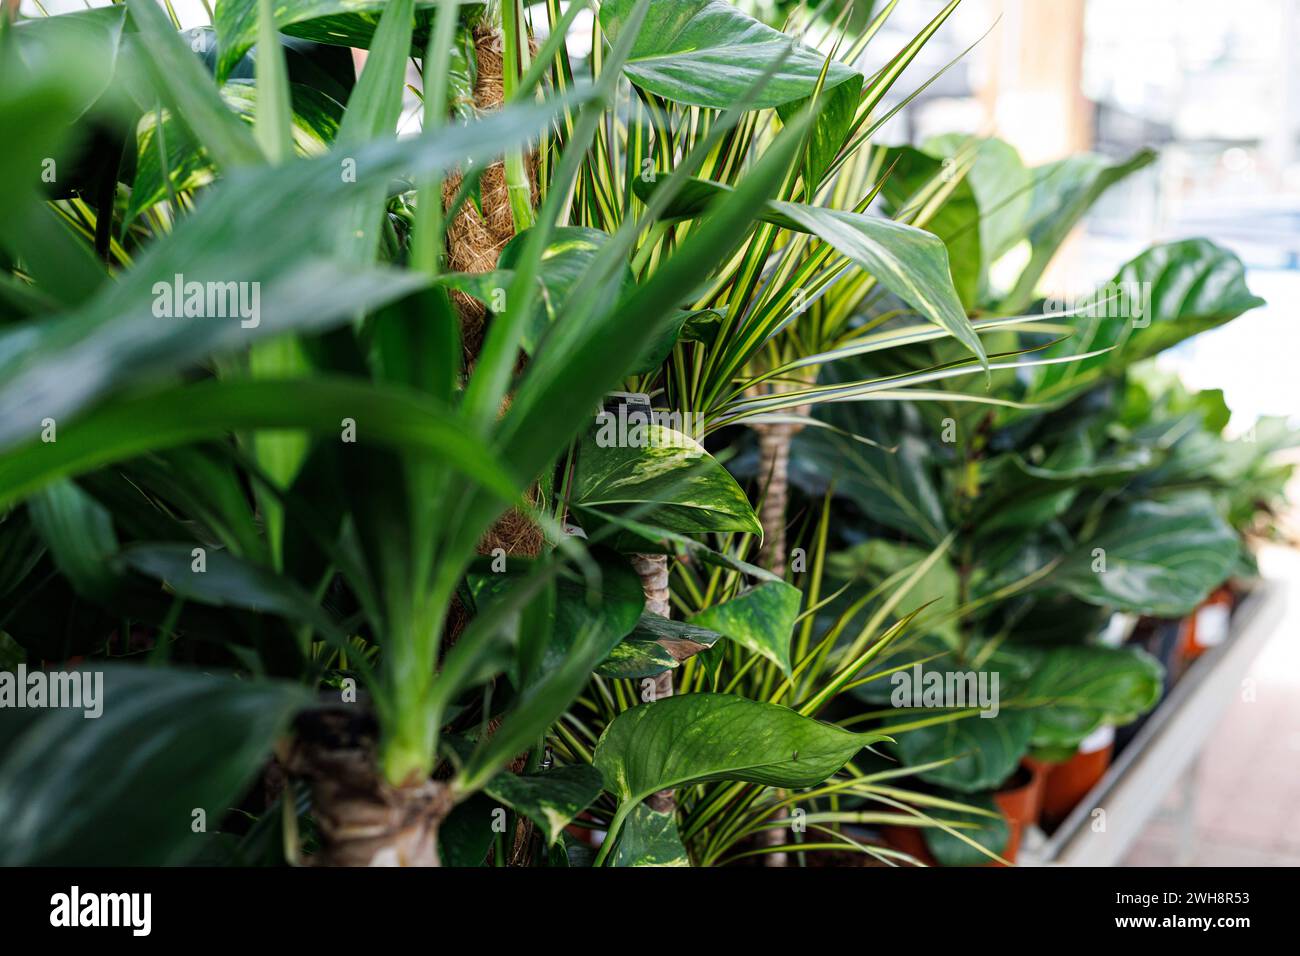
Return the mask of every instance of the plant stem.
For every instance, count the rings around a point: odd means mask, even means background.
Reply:
[[[611,822],[605,838],[593,862],[593,866],[598,867],[603,865],[605,859],[616,841],[617,836],[627,816],[635,806],[636,801],[626,801],[621,803]]]
[[[503,65],[503,94],[506,102],[513,101],[522,73],[528,66],[528,43],[527,28],[521,15],[519,0],[504,0],[501,9],[504,46]],[[535,223],[535,214],[532,205],[532,190],[528,167],[523,151],[515,150],[507,154],[504,161],[505,180],[516,234],[530,227]]]

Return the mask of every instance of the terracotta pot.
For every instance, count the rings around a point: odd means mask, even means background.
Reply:
[[[1041,803],[1043,784],[1049,764],[1026,758],[1004,787],[993,795],[994,801],[1007,820],[1009,829],[1009,840],[1000,855],[1009,862],[1015,862],[1024,828],[1037,822]],[[939,865],[928,850],[922,827],[888,826],[882,829],[883,838],[893,848],[909,854],[928,866]],[[984,866],[1002,866],[993,861]]]
[[[927,866],[938,866],[937,862],[929,851],[923,833],[923,829],[919,827],[903,826],[895,826],[891,825],[883,828],[881,832],[886,843],[894,849],[908,854]]]
[[[1183,623],[1180,650],[1187,660],[1194,660],[1211,648],[1220,644],[1225,640],[1229,632],[1230,615],[1234,604],[1234,598],[1231,590],[1226,584],[1215,591]]]
[[[1046,765],[1038,761],[1022,761],[1021,767],[999,791],[994,794],[994,801],[1007,819],[1010,831],[1009,842],[1001,855],[1010,863],[1015,862],[1024,829],[1037,822],[1041,806]],[[1001,865],[990,862],[990,866]]]
[[[1112,760],[1115,740],[1114,727],[1104,727],[1081,744],[1079,751],[1071,758],[1050,768],[1045,778],[1042,802],[1042,820],[1052,828],[1062,822],[1103,777]]]

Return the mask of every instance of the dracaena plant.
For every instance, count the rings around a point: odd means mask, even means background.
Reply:
[[[6,562],[4,628],[32,661],[146,654],[152,662],[240,668],[251,680],[208,679],[170,667],[109,669],[105,720],[71,729],[55,714],[11,734],[0,802],[24,820],[5,840],[6,861],[92,859],[104,845],[85,836],[125,803],[151,804],[156,812],[131,816],[130,862],[191,859],[197,846],[172,819],[199,807],[218,815],[243,790],[313,686],[365,686],[371,716],[300,720],[294,744],[277,749],[289,772],[309,779],[323,861],[435,863],[440,824],[484,787],[555,836],[556,821],[583,808],[601,785],[589,772],[496,786],[500,770],[522,753],[531,770],[542,764],[537,744],[596,666],[637,623],[642,596],[565,536],[525,491],[541,486],[631,362],[673,324],[680,295],[725,262],[805,141],[796,118],[740,185],[649,278],[629,288],[619,281],[635,236],[654,221],[715,142],[702,141],[636,222],[612,236],[567,295],[564,314],[516,361],[546,295],[542,262],[648,3],[628,9],[628,34],[606,50],[610,73],[562,100],[531,104],[543,66],[516,69],[514,103],[499,115],[450,123],[460,23],[450,2],[421,19],[410,0],[348,14],[318,30],[319,5],[218,4],[217,75],[236,75],[249,40],[259,41],[243,100],[218,84],[152,1],[6,27],[4,128],[26,133],[5,164],[4,428],[0,483],[15,560]],[[456,202],[472,201],[474,170],[529,148],[531,139],[564,110],[574,118],[512,261],[505,306],[494,314],[470,370],[462,369],[458,324],[442,282],[443,177],[469,170]],[[304,140],[300,102],[312,100],[292,83],[276,26],[369,49],[369,59],[326,135]],[[39,193],[44,158],[60,163],[74,131],[98,123],[136,131],[137,165],[119,180],[117,154],[88,155],[103,190],[76,189],[52,202]],[[511,507],[528,512],[557,546],[494,584],[472,568],[482,536]],[[70,754],[22,745],[53,736],[104,768],[135,746],[153,754],[111,795],[56,787]],[[257,305],[239,316],[205,317],[202,295],[186,313],[191,280],[256,288]],[[415,53],[425,73],[423,133],[396,141],[406,60]],[[150,798],[192,751],[207,757],[161,807]],[[66,597],[62,628],[26,629]],[[288,829],[297,819],[292,789],[280,799]],[[563,42],[562,28],[538,53],[544,66]],[[447,630],[458,606],[472,614],[458,634]],[[50,824],[75,804],[80,826]]]
[[[735,534],[718,536],[709,546],[688,537],[664,535],[681,560],[674,581],[674,612],[682,619],[639,628],[599,667],[591,685],[552,732],[552,749],[570,763],[590,762],[617,775],[629,761],[648,759],[665,770],[654,785],[675,787],[674,808],[634,803],[617,792],[594,803],[582,825],[608,830],[597,865],[723,865],[795,855],[801,863],[825,858],[839,863],[871,859],[893,866],[912,858],[861,836],[863,828],[890,824],[931,828],[961,847],[982,853],[972,834],[1001,825],[998,814],[955,797],[899,787],[900,780],[918,771],[857,750],[865,743],[880,744],[918,727],[955,720],[961,715],[885,720],[857,739],[850,732],[862,709],[855,692],[923,659],[906,653],[888,670],[877,664],[910,634],[921,604],[893,620],[889,614],[912,598],[928,568],[912,570],[870,590],[844,586],[828,594],[827,565],[823,558],[795,563],[802,590],[745,560],[754,539]],[[783,773],[753,771],[714,781],[710,761],[729,754],[703,752],[682,715],[705,726],[731,721],[727,738],[734,754],[751,754],[751,742],[765,741],[767,759],[781,764]],[[808,554],[825,556],[832,510],[827,500],[817,523],[796,540]],[[645,693],[662,673],[674,673],[675,704],[644,703]],[[817,767],[825,752],[839,754],[840,771],[817,782],[798,773]],[[661,721],[643,713],[663,709]],[[623,522],[645,533],[647,525]]]
[[[616,506],[591,526],[591,548],[624,531],[644,539],[640,505],[660,510],[648,536],[716,530],[758,530],[737,485],[698,448],[667,463],[635,453],[628,465],[586,454],[578,478],[567,465],[600,397],[681,326],[682,290],[702,286],[735,255],[752,222],[806,150],[811,120],[791,114],[743,179],[633,285],[623,281],[636,245],[747,110],[720,112],[647,202],[584,260],[577,281],[556,285],[551,250],[593,135],[606,117],[648,3],[629,5],[592,86],[529,105],[580,4],[571,6],[529,67],[531,47],[515,6],[497,12],[404,2],[339,12],[330,4],[218,3],[214,29],[181,39],[152,0],[6,27],[5,129],[27,128],[23,148],[6,157],[3,429],[0,477],[8,558],[0,578],[7,657],[56,663],[90,658],[108,677],[106,719],[88,726],[47,715],[6,735],[0,801],[21,824],[6,831],[5,861],[177,862],[197,855],[263,858],[277,814],[264,813],[240,841],[195,841],[194,810],[221,816],[275,750],[284,850],[297,856],[301,777],[309,786],[315,862],[434,863],[441,845],[460,862],[482,860],[479,834],[492,818],[471,809],[481,790],[532,821],[548,841],[605,786],[617,797],[620,820],[636,814],[645,786],[679,786],[685,779],[619,771],[637,752],[541,773],[544,733],[604,658],[635,650],[644,598],[621,562],[567,540],[554,518]],[[500,156],[514,242],[498,288],[505,293],[467,367],[448,290],[464,291],[467,279],[446,273],[441,252],[465,203],[487,208],[488,165]],[[832,747],[778,768],[760,744],[740,755],[720,741],[695,775],[796,786],[818,783],[875,736],[842,732],[789,710],[723,696],[670,705],[719,713],[735,707]],[[549,540],[537,559],[513,559],[506,574],[473,563],[485,537],[511,510],[538,524]],[[504,82],[514,100],[501,115],[479,118],[480,33],[484,15],[507,34]],[[395,141],[408,55],[421,67],[423,133]],[[537,207],[520,202],[534,134],[564,116],[543,157]],[[328,48],[282,44],[277,30],[370,51],[358,80]],[[133,752],[148,753],[111,793],[59,784],[100,778]],[[440,842],[441,825],[459,810],[475,824]],[[181,665],[240,670],[239,681],[198,676]],[[154,667],[102,667],[102,657],[146,657]],[[40,177],[73,156],[78,178]],[[100,820],[126,817],[111,850]],[[792,53],[776,50],[755,95]],[[208,298],[246,295],[215,316]],[[309,708],[311,689],[323,689],[327,706]],[[369,707],[353,708],[359,679]],[[90,148],[70,142],[91,127]],[[499,773],[519,759],[525,774]]]

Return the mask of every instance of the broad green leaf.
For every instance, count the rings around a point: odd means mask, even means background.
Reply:
[[[1013,774],[1029,747],[1035,726],[1035,714],[1031,711],[1006,709],[991,717],[974,715],[898,733],[898,749],[904,764],[915,766],[951,759],[950,763],[924,771],[918,775],[922,780],[967,794],[999,788]],[[934,714],[900,710],[899,719],[922,719]],[[948,671],[937,669],[932,672],[943,677]],[[936,664],[925,665],[927,671]]]
[[[597,670],[600,675],[613,678],[636,679],[652,676],[678,667],[681,662],[713,647],[722,635],[706,628],[645,612],[632,632],[610,653]]]
[[[991,853],[1000,854],[1005,850],[1010,834],[1008,822],[990,794],[968,795],[964,794],[956,798],[962,803],[983,813],[952,810],[945,808],[932,811],[930,815],[944,822]],[[943,866],[986,866],[992,862],[989,856],[958,837],[938,827],[926,827],[923,832],[926,845],[936,862]],[[963,824],[960,829],[952,824]]]
[[[176,32],[161,6],[154,0],[126,0],[131,18],[138,30],[136,48],[163,101],[210,154],[214,162],[224,170],[260,163],[264,158],[251,130],[226,108],[211,77],[199,59]]]
[[[635,628],[644,608],[644,594],[640,580],[624,559],[617,562],[604,561],[601,565],[601,586],[598,594],[590,594],[583,583],[564,580],[557,585],[556,619],[552,641],[543,656],[542,671],[558,669],[572,654],[578,635],[590,634],[598,647],[597,656],[602,660]]]
[[[777,787],[797,789],[815,786],[836,772],[862,748],[888,738],[870,733],[857,734],[798,714],[786,707],[724,694],[698,693],[666,698],[633,707],[616,717],[606,728],[598,742],[593,762],[623,806],[633,804],[660,790],[713,780],[737,780]]]
[[[1025,167],[1017,151],[1009,143],[995,138],[980,139],[973,147],[975,151],[973,164],[966,177],[979,209],[980,287],[981,303],[988,298],[988,271],[1002,256],[1027,237],[1033,193],[1033,172]],[[931,138],[923,144],[924,151],[940,159],[952,159],[970,147],[968,136],[953,134]]]
[[[472,477],[499,497],[511,500],[518,492],[515,480],[503,472],[483,443],[466,433],[448,410],[404,390],[382,389],[354,381],[321,379],[290,382],[236,382],[199,384],[106,404],[96,411],[62,427],[55,442],[34,441],[0,455],[0,505],[17,500],[57,478],[70,477],[150,451],[221,437],[233,431],[261,429],[306,430],[336,438],[346,417],[357,422],[357,454],[366,454],[366,444],[379,443],[440,457],[452,467]]]
[[[324,94],[309,87],[296,84],[291,87],[293,104],[292,135],[295,150],[298,156],[322,155],[337,136],[338,123],[335,111],[341,108]],[[160,160],[157,111],[150,111],[141,118],[137,141],[137,168],[125,218],[130,221],[146,209],[168,197]],[[192,191],[214,181],[215,171],[205,152],[197,146],[187,130],[172,119],[170,112],[164,110],[162,120],[162,138],[167,144],[167,165],[175,192]],[[257,87],[246,80],[232,80],[221,91],[222,99],[247,123],[256,116]]]
[[[675,812],[661,812],[654,810],[647,804],[641,803],[636,806],[627,817],[611,865],[618,867],[681,867],[690,866],[690,861],[679,834]]]
[[[485,794],[479,793],[457,804],[440,826],[438,834],[440,865],[444,867],[479,867],[483,865],[497,834],[493,832],[494,812],[499,809],[498,804]]]
[[[161,582],[172,592],[191,601],[215,607],[231,607],[281,616],[307,625],[338,647],[348,637],[312,598],[291,580],[218,549],[195,549],[186,544],[135,544],[122,551],[121,560],[131,569]]]
[[[1124,725],[1152,709],[1160,699],[1163,686],[1163,669],[1158,661],[1139,649],[1089,646],[1025,649],[1033,669],[1014,703],[1029,709],[1034,719],[1032,746],[1072,751],[1090,734],[1103,724]]]
[[[1008,297],[998,305],[998,310],[1006,314],[1023,313],[1032,301],[1039,282],[1063,242],[1101,196],[1115,184],[1155,161],[1156,153],[1149,149],[1142,149],[1123,161],[1114,163],[1102,156],[1090,154],[1073,156],[1035,169],[1029,216],[1028,240],[1031,248],[1031,258]]]
[[[1071,363],[1035,367],[1025,398],[1027,402],[1059,404],[1139,360],[1162,351],[1191,336],[1224,323],[1265,303],[1247,288],[1244,265],[1233,253],[1205,239],[1155,246],[1125,265],[1111,282],[1096,292],[1096,306],[1070,320],[1077,330],[1045,352],[1048,357],[1075,355],[1107,348],[1113,351]]]
[[[49,549],[57,566],[80,595],[101,603],[108,601],[120,585],[121,575],[112,560],[119,548],[111,513],[72,482],[60,481],[47,486],[29,500],[28,507],[32,522]]]
[[[1242,547],[1237,534],[1223,519],[1209,497],[1203,494],[1186,494],[1166,502],[1144,501],[1132,503],[1106,513],[1097,532],[1081,539],[1047,583],[1066,590],[1085,602],[1153,616],[1178,617],[1189,613],[1227,578]]]
[[[977,307],[980,293],[982,253],[980,225],[983,219],[969,177],[957,183],[946,200],[925,222],[924,228],[942,240],[947,249],[953,284],[964,309],[969,312]],[[912,147],[900,147],[887,150],[883,166],[889,173],[882,190],[886,212],[896,219],[901,211],[909,209],[922,189],[946,173],[942,162]]]
[[[275,24],[282,32],[317,42],[366,49],[370,49],[383,9],[388,5],[382,0],[278,0],[274,5]],[[213,21],[219,40],[218,77],[224,81],[257,39],[257,20],[258,0],[218,0]],[[410,56],[424,57],[432,10],[441,0],[419,0],[416,16],[417,31],[411,45]],[[463,16],[477,8],[481,10],[483,3],[460,3]]]
[[[875,215],[774,200],[767,203],[758,218],[786,229],[816,236],[878,280],[882,286],[916,310],[925,319],[941,326],[987,364],[985,351],[965,312],[952,280],[948,252],[942,240],[928,232]],[[730,191],[730,187],[709,180],[694,179],[670,202],[667,217],[690,218],[701,213],[720,197]],[[653,184],[638,185],[633,186],[647,195],[654,188]]]
[[[829,419],[868,438],[881,438],[897,448],[869,445],[828,429],[807,429],[796,436],[792,450],[792,477],[817,491],[833,485],[837,493],[852,500],[861,512],[882,524],[931,546],[937,545],[950,531],[944,504],[932,473],[932,455],[927,443],[909,433],[900,440],[895,435],[856,432],[857,427],[871,428],[864,407],[846,406],[830,409]]]
[[[210,838],[206,832],[195,832],[196,809],[204,812],[208,831],[214,831],[265,763],[274,741],[297,710],[311,705],[311,696],[300,686],[246,679],[238,680],[185,671],[100,664],[96,673],[102,673],[102,716],[87,720],[80,709],[0,710],[0,740],[5,741],[0,758],[0,862],[4,865],[101,865],[108,859],[120,865],[176,865],[198,856]]]
[[[746,496],[733,477],[691,436],[657,423],[628,421],[627,434],[620,436],[620,417],[610,412],[582,439],[573,491],[573,505],[582,511],[621,512],[648,524],[683,533],[703,533],[711,531],[734,531],[761,534],[761,527]]]
[[[790,644],[802,597],[798,588],[783,582],[764,582],[726,601],[716,604],[693,616],[690,623],[719,633],[752,652],[760,654],[778,665],[788,676],[791,672]]]
[[[560,767],[539,773],[518,775],[506,772],[497,775],[484,787],[487,795],[529,818],[540,827],[548,846],[556,842],[563,830],[598,797],[602,789],[602,779],[599,771],[587,764]]]
[[[724,109],[745,98],[764,77],[768,68],[784,54],[790,54],[777,72],[758,92],[753,109],[773,107],[812,95],[827,58],[719,0],[652,0],[623,72],[639,87],[678,103]],[[606,0],[600,4],[600,26],[611,39],[616,39],[635,4],[635,0]],[[832,63],[825,87],[828,92],[844,84],[857,93],[863,80],[859,73],[837,62]]]
[[[72,49],[85,60],[80,64],[84,72],[79,114],[83,114],[111,87],[122,47],[125,6],[114,5],[92,9],[77,10],[53,16],[45,14],[20,21],[13,28],[13,46],[5,51],[29,69],[43,61],[60,58]]]

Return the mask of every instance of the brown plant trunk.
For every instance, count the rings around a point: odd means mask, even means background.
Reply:
[[[764,533],[758,563],[779,576],[784,576],[786,565],[786,516],[789,487],[789,458],[791,442],[798,426],[784,423],[754,425],[759,437],[759,478],[765,484],[759,518]]]
[[[631,558],[633,567],[640,578],[646,601],[645,608],[647,612],[666,618],[671,617],[671,609],[669,585],[668,556],[659,554],[633,554]],[[673,789],[666,789],[651,795],[645,802],[653,809],[659,812],[671,812],[676,807]],[[657,700],[672,696],[674,692],[673,670],[666,670],[654,678],[653,699]]]
[[[313,813],[321,838],[321,850],[306,860],[309,865],[358,867],[379,866],[440,866],[437,841],[439,827],[454,805],[446,783],[428,779],[395,788],[379,772],[376,760],[376,734],[373,719],[360,719],[348,713],[334,710],[309,712],[297,721],[298,733],[287,760],[289,771],[310,783]]]
[[[759,438],[759,480],[765,484],[759,518],[764,533],[759,558],[760,565],[783,577],[787,566],[787,540],[786,536],[789,489],[789,465],[791,445],[794,437],[804,426],[797,423],[762,423],[753,426]],[[773,828],[760,832],[760,843],[770,848],[786,843],[788,831],[783,828]],[[788,853],[776,852],[763,857],[764,865],[770,867],[785,867],[789,865]],[[774,819],[788,819],[788,810],[780,809],[774,815]],[[809,406],[795,408],[797,414],[807,415]],[[777,791],[778,797],[783,796],[783,791]]]
[[[496,269],[501,251],[515,234],[513,217],[503,161],[498,161],[485,168],[479,184],[479,205],[467,200],[448,226],[447,235],[448,264],[453,271],[483,274]],[[477,69],[474,92],[474,107],[480,114],[501,109],[504,96],[503,56],[504,44],[501,32],[481,24],[473,31]],[[454,289],[450,294],[461,320],[463,346],[467,370],[471,368],[481,349],[485,332],[486,307],[477,300]],[[445,179],[443,191],[444,209],[449,208],[461,187],[463,176],[454,172]],[[527,162],[535,205],[538,191],[535,155],[529,155]]]

